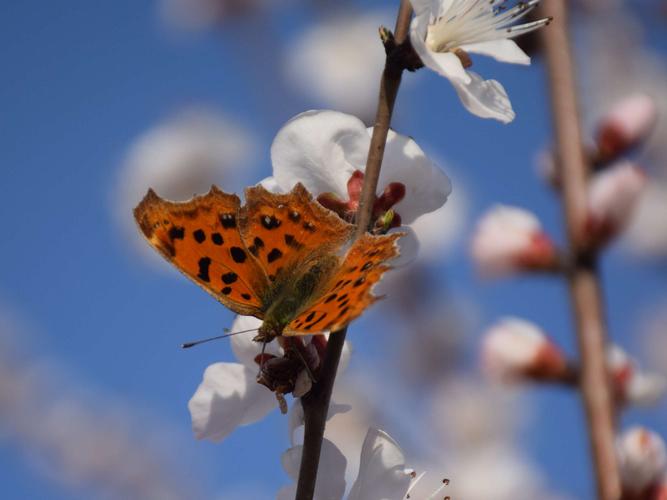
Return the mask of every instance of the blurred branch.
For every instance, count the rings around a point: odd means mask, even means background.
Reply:
[[[606,328],[603,316],[603,304],[597,267],[597,253],[585,247],[584,220],[586,212],[588,174],[589,170],[582,146],[574,72],[567,30],[567,11],[565,0],[549,0],[542,5],[544,15],[553,17],[554,21],[549,29],[542,30],[550,88],[557,152],[562,179],[562,192],[570,252],[575,262],[567,276],[575,315],[581,361],[581,374],[580,385],[585,407],[597,483],[598,498],[604,500],[617,500],[621,495],[620,483],[614,448],[614,418],[612,400],[606,369]]]
[[[346,335],[347,327],[330,335],[325,358],[319,380],[301,400],[304,411],[305,428],[304,433],[304,442],[297,486],[296,500],[311,500],[314,494],[326,419],[338,366]],[[357,218],[356,239],[367,231],[371,221],[372,210],[392,114],[404,66],[389,50],[381,80],[377,112],[367,160],[363,188]],[[401,0],[393,39],[397,51],[406,40],[412,14],[412,10],[409,0]]]

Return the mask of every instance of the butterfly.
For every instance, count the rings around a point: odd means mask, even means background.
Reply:
[[[353,241],[354,226],[315,201],[305,187],[299,183],[287,194],[271,193],[261,186],[246,188],[244,206],[236,194],[228,194],[213,185],[209,192],[186,202],[173,202],[162,199],[151,189],[133,212],[140,229],[150,245],[187,276],[237,314],[255,316],[263,321],[254,340],[267,343],[278,336],[308,335],[340,330],[357,317],[379,298],[370,291],[390,267],[385,263],[399,255],[396,240],[403,234],[376,235],[366,234]]]

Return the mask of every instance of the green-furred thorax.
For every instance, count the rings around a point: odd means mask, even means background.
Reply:
[[[294,281],[286,281],[277,286],[278,293],[264,316],[264,320],[258,331],[258,335],[253,340],[260,342],[270,342],[274,338],[281,335],[286,326],[310,303],[313,298],[319,296],[318,291],[326,285],[332,273],[339,264],[338,256],[329,256],[321,256],[304,265],[304,272]],[[283,273],[289,276],[291,273]]]

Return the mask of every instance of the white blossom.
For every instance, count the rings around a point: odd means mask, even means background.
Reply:
[[[411,0],[416,13],[410,28],[410,39],[416,52],[426,66],[448,79],[455,88],[463,104],[471,113],[484,118],[493,118],[505,123],[511,122],[515,115],[508,97],[502,85],[494,80],[483,80],[481,76],[467,69],[472,63],[469,54],[476,53],[492,57],[500,61],[526,65],[530,63],[530,59],[511,38],[528,33],[547,24],[549,19],[544,19],[517,25],[511,25],[524,17],[538,4],[539,0],[519,2],[509,9],[505,0],[496,1],[464,0]]]
[[[542,269],[548,270],[553,269],[556,264],[556,250],[550,239],[542,229],[539,219],[533,214],[521,208],[501,205],[497,205],[484,214],[478,222],[473,236],[471,248],[472,256],[482,275],[487,276],[500,276],[514,273],[521,270]]]
[[[369,428],[363,443],[361,451],[359,471],[346,500],[402,500],[408,492],[415,477],[414,471],[406,467],[403,452],[395,441],[384,431],[374,428]],[[324,438],[320,459],[318,478],[314,500],[340,500],[345,490],[345,468],[347,460],[334,443]],[[299,444],[293,446],[284,453],[281,461],[285,470],[293,481],[297,481],[303,446]],[[293,500],[296,490],[296,485],[292,484],[280,489],[276,500]]]
[[[254,360],[260,352],[259,344],[251,340],[253,335],[241,335],[230,336],[233,350],[240,363],[225,363],[221,362],[210,365],[205,371],[203,380],[188,403],[192,421],[193,430],[197,439],[206,439],[216,442],[220,442],[239,426],[253,423],[263,418],[278,405],[275,395],[266,387],[256,382],[259,365]],[[232,326],[232,332],[258,328],[262,321],[248,316],[238,316]],[[269,342],[266,347],[266,353],[277,355],[283,354],[275,342]]]
[[[358,207],[361,186],[371,139],[372,128],[368,128],[357,117],[334,111],[318,110],[302,113],[291,119],[277,134],[271,148],[273,176],[261,182],[268,189],[281,192],[289,191],[298,181],[323,202],[321,197],[325,195],[330,203],[339,205],[341,210],[353,214]],[[399,240],[401,252],[400,262],[404,262],[415,255],[417,246],[416,238],[409,225],[422,215],[437,210],[445,203],[451,191],[451,184],[447,175],[428,158],[414,140],[390,130],[388,136],[377,190],[376,215],[391,209],[394,218],[393,223],[400,222],[400,227],[394,229],[407,234]],[[410,247],[413,251],[407,254]]]
[[[261,345],[252,340],[253,334],[232,335],[229,339],[238,363],[221,362],[212,364],[205,370],[203,380],[190,400],[188,406],[191,415],[193,431],[198,439],[206,439],[216,442],[222,441],[238,427],[259,421],[278,406],[276,395],[263,385],[257,382],[257,376],[259,371],[258,356],[261,352]],[[258,328],[262,323],[259,319],[249,316],[237,316],[231,328],[231,332],[245,331]],[[305,369],[298,374],[293,396],[297,398],[309,391],[312,382]],[[350,344],[345,341],[338,368],[339,372],[345,370],[349,361],[351,351]],[[265,354],[279,357],[283,355],[283,350],[275,340],[265,345]],[[346,406],[332,404],[331,413],[347,411]],[[290,436],[301,423],[291,417]]]

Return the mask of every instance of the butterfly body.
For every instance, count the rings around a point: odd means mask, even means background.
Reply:
[[[150,244],[187,276],[236,313],[255,316],[263,321],[255,340],[265,342],[281,335],[306,335],[338,330],[358,316],[377,299],[371,292],[372,287],[389,267],[384,262],[398,255],[395,241],[401,234],[378,236],[366,235],[352,242],[354,227],[315,201],[302,185],[298,184],[287,194],[271,193],[259,186],[246,189],[246,204],[242,206],[238,196],[224,193],[214,186],[208,194],[180,203],[165,201],[151,190],[133,212],[140,229]]]

